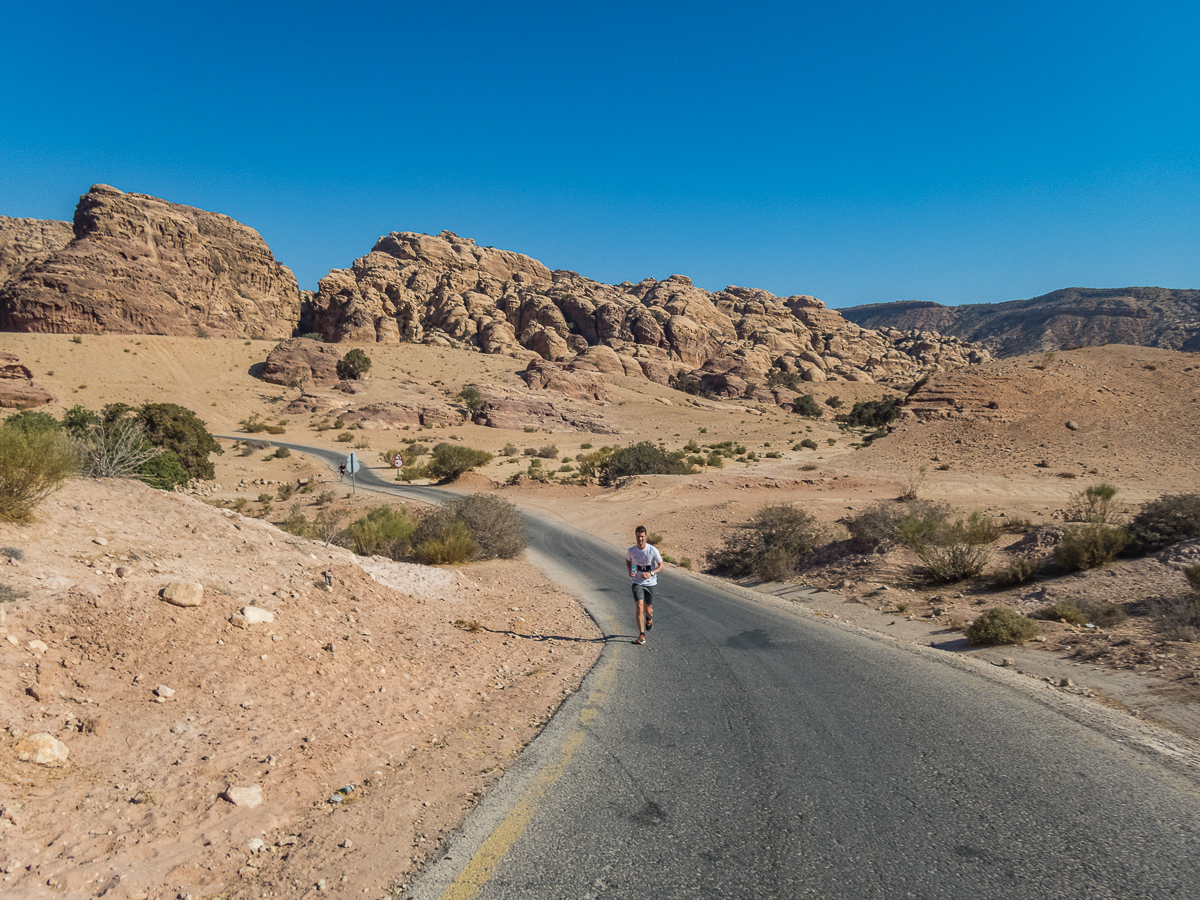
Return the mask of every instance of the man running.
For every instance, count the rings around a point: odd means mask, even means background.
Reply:
[[[647,543],[647,529],[639,524],[635,530],[636,545],[629,548],[626,561],[627,571],[632,580],[632,590],[636,605],[636,622],[639,634],[635,644],[645,644],[645,632],[653,629],[652,616],[653,589],[657,583],[657,575],[664,567],[662,556],[654,546]]]

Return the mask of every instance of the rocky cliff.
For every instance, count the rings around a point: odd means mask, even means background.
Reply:
[[[725,396],[739,396],[749,381],[759,382],[773,368],[813,383],[831,379],[909,383],[919,374],[988,359],[988,352],[940,334],[863,329],[810,296],[777,297],[765,291],[732,286],[715,293],[698,288],[685,276],[612,285],[596,282],[569,271],[552,271],[531,257],[481,246],[447,231],[435,237],[411,233],[389,233],[349,269],[331,271],[321,282],[311,306],[311,326],[328,341],[421,342],[459,346],[521,358],[576,363],[576,368],[639,375],[663,382],[683,371],[701,382],[704,389]]]
[[[925,302],[904,302],[853,307],[840,310],[845,318],[867,328],[930,329],[968,341],[981,343],[999,357],[1079,346],[1099,346],[1118,343],[1188,351],[1200,351],[1200,290],[1177,290],[1149,287],[1115,289],[1068,288],[1030,299],[997,304],[969,304],[951,307]]]
[[[139,333],[186,336],[290,338],[300,315],[300,290],[290,270],[276,261],[259,233],[229,217],[139,194],[128,194],[106,185],[95,185],[79,200],[69,240],[60,242],[65,224],[6,219],[0,229],[0,330],[23,332],[80,333]]]

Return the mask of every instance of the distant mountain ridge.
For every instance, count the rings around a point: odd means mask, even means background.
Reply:
[[[1119,343],[1187,351],[1200,351],[1200,290],[1141,287],[1102,289],[1072,287],[1033,298],[1002,303],[948,306],[926,301],[901,301],[893,303],[861,305],[838,310],[847,320],[869,329],[927,330],[982,344],[999,357],[1077,346],[1096,346]]]

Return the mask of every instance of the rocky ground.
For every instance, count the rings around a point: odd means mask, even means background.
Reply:
[[[0,545],[21,548],[25,557],[0,571],[0,583],[22,598],[5,604],[0,720],[6,726],[0,896],[229,897],[317,895],[391,896],[579,679],[599,652],[598,633],[571,598],[534,604],[526,598],[552,590],[518,560],[444,570],[356,560],[345,551],[299,540],[263,522],[259,496],[308,478],[315,490],[273,503],[267,523],[323,502],[361,511],[378,499],[349,491],[313,460],[224,444],[215,479],[198,497],[159,494],[135,484],[74,481],[42,505],[32,526],[0,526]],[[830,421],[802,419],[765,401],[713,403],[613,373],[603,375],[611,399],[592,407],[617,433],[594,435],[561,425],[490,429],[463,423],[318,431],[321,415],[284,415],[301,391],[263,383],[250,374],[273,344],[174,338],[5,335],[5,347],[60,399],[50,409],[167,399],[197,410],[215,433],[234,434],[247,415],[288,420],[282,440],[355,450],[370,466],[409,437],[489,449],[557,447],[559,462],[600,444],[662,439],[668,447],[733,439],[760,456],[689,476],[646,476],[609,488],[511,479],[531,458],[500,456],[458,488],[490,491],[606,538],[618,560],[635,524],[645,522],[677,564],[702,568],[706,554],[766,502],[801,503],[839,539],[839,520],[916,485],[920,496],[1035,528],[1006,535],[995,554],[1048,553],[1071,494],[1098,480],[1117,484],[1126,513],[1164,492],[1199,491],[1200,396],[1197,355],[1117,346],[998,361],[929,382],[917,414],[868,447]],[[1011,665],[1061,689],[1165,723],[1185,741],[1200,740],[1195,714],[1200,654],[1154,611],[1186,589],[1179,570],[1198,559],[1195,544],[1081,575],[1044,577],[1024,588],[995,593],[973,583],[950,589],[925,586],[902,549],[863,555],[835,542],[789,584],[749,586],[796,598],[830,620]],[[392,382],[447,403],[466,384],[490,382],[521,393],[524,362],[440,347],[367,347],[376,363],[358,403],[387,402]],[[1044,641],[1004,650],[970,648],[955,629],[993,604],[1027,610],[1070,598],[1122,603],[1131,616],[1111,629],[1043,623]],[[16,757],[21,740],[48,732],[69,748],[66,766],[45,767]],[[819,402],[877,397],[885,391],[869,383],[833,382],[812,387]],[[206,586],[200,607],[175,607],[157,593],[176,580]],[[233,621],[250,605],[267,610],[275,621],[239,628]],[[813,601],[791,591],[804,583],[837,591]],[[262,805],[245,803],[230,787],[262,789]],[[213,506],[239,501],[247,516]],[[345,785],[354,786],[339,804],[328,802]],[[818,449],[791,449],[807,437]]]

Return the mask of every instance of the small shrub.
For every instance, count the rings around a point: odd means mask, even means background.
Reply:
[[[915,553],[922,564],[922,573],[934,583],[952,583],[975,577],[982,573],[991,555],[993,542],[999,537],[1000,530],[991,519],[974,511],[966,520],[959,519],[952,523],[916,513],[905,515],[897,524],[901,539]]]
[[[355,380],[361,379],[371,369],[372,361],[361,348],[353,348],[337,363],[336,370],[339,378]]]
[[[324,338],[322,334],[317,332],[310,332],[300,335],[299,337],[316,341],[323,342]]]
[[[544,459],[556,459],[559,453],[558,448],[554,445],[548,445],[537,450],[537,456]]]
[[[250,503],[246,497],[237,497],[232,501],[231,505],[234,510],[240,513],[244,513]]]
[[[291,450],[286,447],[279,447],[274,452],[273,457],[279,459],[284,459],[291,456]]]
[[[405,558],[410,550],[415,527],[405,510],[383,505],[372,510],[365,516],[352,523],[348,530],[352,551],[361,556],[384,555],[396,560]]]
[[[902,501],[909,501],[917,499],[920,489],[923,485],[927,475],[927,471],[925,466],[920,466],[909,470],[907,474],[904,488],[901,493],[899,499]]]
[[[19,561],[24,559],[24,554],[23,549],[15,547],[0,547],[0,556],[10,559]]]
[[[479,549],[468,528],[463,522],[455,520],[448,523],[436,535],[423,541],[416,546],[416,555],[419,561],[428,565],[441,565],[461,563],[471,559]]]
[[[288,501],[294,494],[296,489],[295,485],[289,484],[278,486],[277,492],[277,496],[280,501]]]
[[[1021,557],[1004,567],[994,570],[990,575],[990,581],[996,587],[1001,589],[1024,584],[1034,579],[1038,570],[1038,561],[1032,557]]]
[[[796,555],[782,547],[771,547],[753,565],[753,574],[764,582],[771,582],[784,581],[794,573],[798,559]]]
[[[818,445],[816,441],[810,438],[806,438],[799,442],[798,448],[814,450],[818,449]]]
[[[804,417],[819,418],[824,413],[811,394],[806,394],[796,398],[793,402],[792,406],[795,413]]]
[[[481,450],[449,444],[440,444],[434,451],[426,468],[429,477],[441,480],[452,480],[477,467],[490,463],[493,458],[491,454]]]
[[[690,571],[694,568],[694,562],[690,557],[685,557],[680,560],[679,565],[680,567]]]
[[[306,515],[299,509],[293,509],[290,515],[278,526],[284,531],[301,538],[309,539],[317,537],[317,528],[314,522],[310,521]]]
[[[1078,478],[1077,473],[1066,471],[1057,473],[1057,477],[1068,480]]]
[[[786,504],[767,504],[760,509],[751,520],[728,535],[722,547],[708,552],[707,559],[715,569],[739,577],[763,571],[777,574],[787,561],[784,555],[775,552],[770,562],[764,561],[770,550],[782,551],[791,557],[790,574],[799,558],[819,545],[826,536],[814,517],[802,509]]]
[[[1100,601],[1096,602],[1084,603],[1081,608],[1090,623],[1102,628],[1113,628],[1125,622],[1129,617],[1124,605]]]
[[[1116,524],[1118,520],[1114,499],[1118,491],[1116,487],[1107,483],[1098,483],[1087,488],[1071,497],[1064,512],[1064,521],[1071,522],[1105,524]]]
[[[528,543],[527,533],[519,509],[512,503],[494,495],[478,493],[454,499],[441,508],[466,526],[478,547],[478,557],[484,559],[500,558],[507,559],[514,558],[524,551]]]
[[[343,418],[339,417],[333,423],[331,427],[335,430],[339,430],[345,428],[345,423]]]
[[[17,428],[1,427],[0,432],[0,521],[15,522],[28,522],[33,509],[77,470],[79,463],[78,456],[60,432],[50,431],[27,434]]]
[[[1068,527],[1064,532],[1062,540],[1055,550],[1055,559],[1065,571],[1072,572],[1101,567],[1114,560],[1128,542],[1127,532],[1123,527],[1093,523]]]
[[[815,464],[806,464],[801,467],[801,471],[805,471],[809,472],[818,470],[819,466]]]
[[[261,505],[261,514],[265,516],[270,514],[273,505],[274,495],[267,493],[260,493],[257,498],[258,503]]]
[[[1150,601],[1151,614],[1168,637],[1177,640],[1195,642],[1200,639],[1200,593],[1189,592],[1171,596],[1159,596]]]
[[[855,548],[861,552],[869,552],[886,543],[893,543],[900,540],[899,521],[910,516],[916,516],[931,524],[926,527],[932,528],[949,518],[951,511],[947,504],[924,501],[900,504],[890,501],[879,501],[852,516],[839,520],[849,532]]]
[[[601,485],[608,486],[621,477],[651,474],[691,474],[692,468],[685,460],[686,454],[681,451],[669,453],[649,441],[644,441],[627,447],[618,449],[610,453],[598,466]]]
[[[500,451],[500,455],[507,457],[518,455],[519,451],[517,447],[510,442],[506,444],[504,448]]]
[[[1200,537],[1200,495],[1183,493],[1165,495],[1144,504],[1129,525],[1131,551],[1140,554],[1154,552],[1181,541]]]
[[[465,387],[458,393],[458,398],[472,413],[476,413],[483,409],[484,403],[482,396],[478,390],[472,387]]]
[[[349,431],[343,431],[336,436],[335,441],[343,443],[351,443],[354,439],[354,435]]]
[[[255,413],[250,416],[240,421],[239,426],[242,431],[246,433],[260,433],[266,430],[268,423],[264,422],[258,413]]]
[[[972,644],[993,645],[1019,643],[1030,639],[1038,634],[1039,630],[1036,622],[1006,607],[996,607],[981,614],[966,630],[966,637]]]
[[[264,430],[269,434],[274,435],[283,435],[286,431],[286,426],[277,424],[275,425],[267,425]]]
[[[426,466],[412,465],[401,467],[397,474],[397,480],[404,482],[411,482],[415,480],[425,479],[429,477],[428,471]]]
[[[879,428],[884,427],[900,415],[897,398],[885,398],[874,401],[864,401],[856,402],[849,413],[841,414],[836,417],[838,421],[851,426],[867,428]]]
[[[152,487],[157,489],[170,491],[179,486],[186,486],[191,478],[190,474],[184,469],[175,454],[170,451],[163,451],[156,456],[144,463],[137,469],[135,477]]]
[[[530,447],[525,447],[522,452],[523,455],[529,457],[533,457],[537,456],[537,452],[536,448]]]
[[[523,432],[529,434],[536,433],[538,430],[536,426],[523,426]]]
[[[1056,603],[1045,606],[1034,613],[1035,618],[1052,621],[1063,621],[1073,625],[1086,625],[1089,620],[1087,615],[1077,606],[1067,603]]]
[[[360,438],[355,441],[353,445],[355,449],[359,449],[364,450],[370,448],[370,441],[366,438]]]

